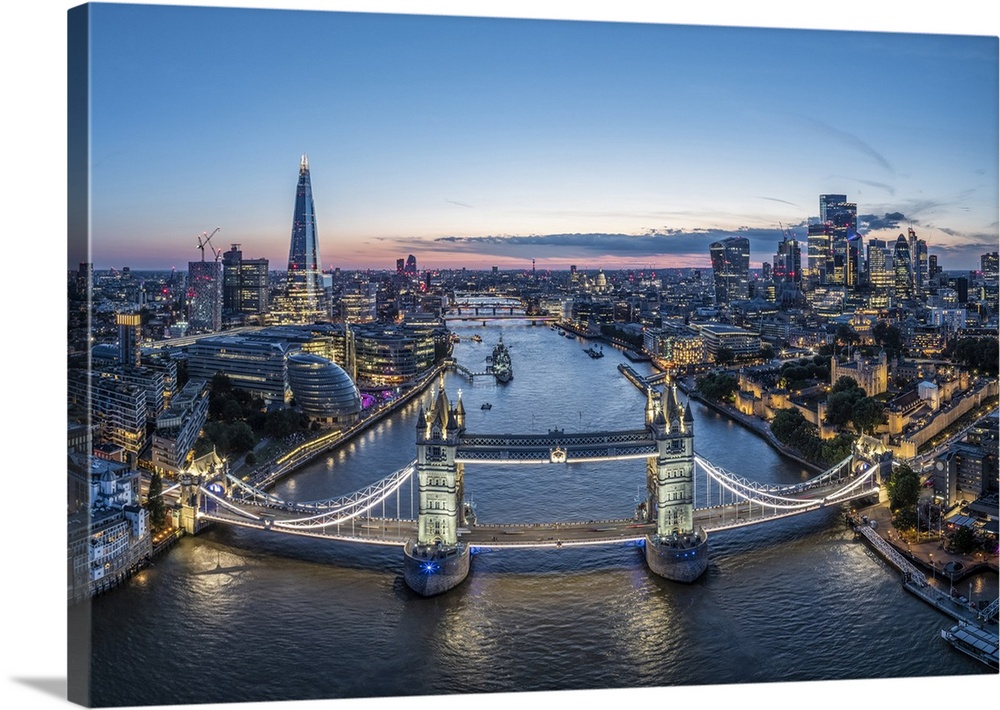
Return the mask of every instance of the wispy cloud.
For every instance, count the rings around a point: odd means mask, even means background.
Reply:
[[[468,208],[473,208],[473,206],[465,203],[449,199],[446,199],[445,201],[452,204],[463,207]]]
[[[800,120],[828,137],[839,141],[843,144],[852,148],[869,157],[884,168],[887,172],[894,174],[895,170],[886,158],[861,138],[849,132],[836,128],[809,116],[799,116]]]
[[[758,196],[758,199],[766,200],[775,202],[787,205],[798,208],[799,206],[798,204],[785,200],[777,198],[764,196]]]

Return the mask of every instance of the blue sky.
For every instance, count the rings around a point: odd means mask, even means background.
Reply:
[[[197,235],[221,226],[213,244],[241,243],[246,256],[267,257],[277,269],[286,262],[299,155],[309,153],[324,268],[392,267],[397,257],[416,254],[421,268],[540,265],[547,268],[708,265],[708,242],[731,233],[750,236],[753,265],[771,258],[783,224],[802,238],[822,193],[845,193],[863,215],[902,215],[875,236],[892,238],[912,225],[946,268],[976,268],[979,255],[997,244],[997,37],[663,25],[650,23],[538,20],[99,4],[94,7],[92,89],[92,260],[100,267],[166,268],[199,258]]]

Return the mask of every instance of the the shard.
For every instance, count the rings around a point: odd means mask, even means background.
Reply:
[[[308,156],[304,154],[301,158],[293,218],[285,294],[271,311],[281,322],[311,322],[329,319],[329,308],[321,280],[316,221],[311,185]]]

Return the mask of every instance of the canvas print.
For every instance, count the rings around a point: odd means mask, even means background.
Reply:
[[[961,676],[959,683],[998,673],[998,37],[292,10],[91,3],[69,10],[68,497],[67,591],[70,701],[96,707],[375,698]]]

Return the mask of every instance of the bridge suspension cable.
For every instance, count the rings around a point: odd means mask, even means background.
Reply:
[[[278,520],[273,521],[273,527],[299,528],[303,529],[320,528],[347,522],[366,513],[398,491],[413,475],[416,469],[415,459],[395,472],[366,488],[339,498],[307,503],[288,502],[240,482],[238,488],[249,491],[253,498],[263,496],[270,507],[296,512],[315,511],[316,514],[298,518]],[[246,511],[203,488],[205,493],[228,508],[248,516]],[[249,516],[261,520],[261,516],[250,514]]]
[[[694,460],[706,473],[710,481],[714,481],[738,498],[779,510],[796,510],[834,502],[840,499],[855,495],[862,486],[869,485],[876,470],[873,466],[862,470],[859,475],[847,478],[847,483],[842,487],[819,496],[799,497],[790,497],[790,495],[799,494],[834,483],[833,478],[835,472],[843,478],[843,469],[854,457],[848,457],[827,471],[804,483],[785,486],[762,485],[731,473],[717,467],[703,457],[696,455]]]

